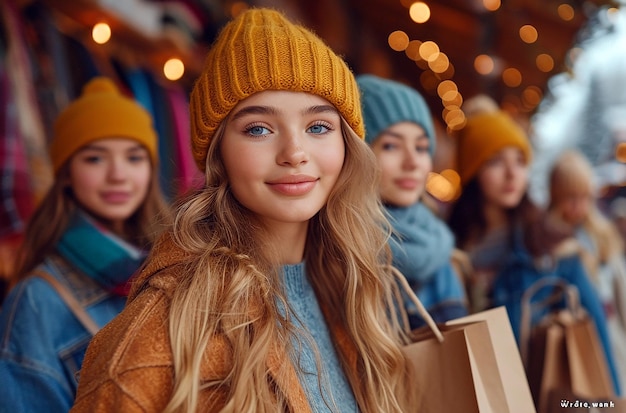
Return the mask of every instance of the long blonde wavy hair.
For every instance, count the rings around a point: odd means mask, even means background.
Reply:
[[[274,252],[268,250],[268,236],[254,215],[240,204],[231,193],[219,150],[226,119],[217,131],[208,151],[205,188],[180,203],[174,225],[175,240],[184,249],[194,254],[173,295],[169,317],[169,331],[173,355],[175,376],[173,394],[165,412],[197,411],[200,391],[205,387],[216,386],[228,389],[227,400],[213,401],[224,404],[222,412],[273,412],[286,410],[285,396],[278,393],[267,372],[267,359],[272,352],[287,356],[295,351],[291,344],[296,332],[289,316],[288,306],[280,281],[280,265]],[[389,229],[377,197],[378,175],[375,158],[364,142],[341,120],[346,152],[343,168],[325,206],[310,220],[305,255],[307,272],[325,314],[337,317],[331,322],[340,324],[357,350],[358,370],[344,369],[362,412],[404,412],[416,391],[409,391],[407,377],[409,366],[400,348],[406,341],[396,310],[397,285],[391,273],[382,269],[389,260],[387,244]],[[215,337],[224,338],[232,348],[232,365],[226,377],[210,383],[200,383],[200,365]],[[342,366],[348,366],[348,360],[341,359]]]

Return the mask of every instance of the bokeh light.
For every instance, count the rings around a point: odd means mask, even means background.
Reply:
[[[112,34],[110,26],[106,23],[101,22],[94,25],[92,29],[92,39],[98,44],[103,44],[107,43],[110,39]]]

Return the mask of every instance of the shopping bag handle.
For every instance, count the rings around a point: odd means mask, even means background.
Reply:
[[[389,266],[389,268],[411,300],[416,306],[419,313],[426,322],[436,337],[439,342],[445,341],[443,335],[430,314],[428,312],[423,305],[410,286],[406,278],[398,269],[393,266]]]
[[[583,318],[585,313],[581,306],[577,287],[571,284],[559,277],[551,276],[543,277],[536,281],[529,287],[524,292],[521,299],[521,307],[522,311],[520,323],[520,351],[524,364],[527,364],[528,350],[528,342],[532,325],[532,315],[535,309],[540,309],[550,305],[565,296],[566,304],[566,309],[577,319]],[[548,297],[536,303],[531,302],[533,297],[541,290],[547,287],[555,287],[559,290],[552,294]]]

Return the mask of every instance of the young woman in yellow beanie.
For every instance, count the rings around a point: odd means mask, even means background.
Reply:
[[[408,363],[400,348],[406,341],[396,313],[396,281],[385,266],[387,230],[378,197],[375,158],[363,140],[364,133],[357,84],[346,63],[305,27],[293,24],[280,13],[269,9],[249,9],[224,26],[206,58],[204,69],[193,89],[190,102],[193,150],[198,165],[206,174],[205,186],[179,204],[173,228],[155,247],[131,294],[126,309],[94,338],[87,351],[73,412],[121,411],[126,412],[404,412],[415,393],[407,379]]]
[[[494,104],[489,107],[480,105],[468,117],[467,123],[457,138],[457,169],[461,179],[462,193],[450,212],[449,223],[457,238],[457,245],[469,254],[474,272],[468,283],[469,297],[473,312],[496,306],[505,306],[516,338],[520,341],[521,299],[525,291],[542,277],[557,277],[578,288],[581,303],[595,323],[608,361],[616,393],[620,387],[608,338],[606,322],[600,301],[591,284],[584,267],[572,231],[551,224],[544,212],[531,203],[527,194],[529,165],[532,154],[531,145],[525,133],[508,114],[499,110]],[[545,288],[534,296],[533,302],[547,298],[552,290]]]
[[[73,402],[77,386],[77,374],[92,335],[121,311],[125,304],[131,276],[139,269],[163,224],[169,221],[168,209],[158,185],[157,172],[157,139],[149,114],[133,100],[122,95],[110,78],[96,77],[84,86],[81,96],[69,105],[56,120],[50,155],[55,176],[54,183],[32,216],[27,227],[15,285],[8,296],[0,315],[0,411],[31,412],[68,412]]]

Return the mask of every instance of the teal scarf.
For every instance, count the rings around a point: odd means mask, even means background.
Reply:
[[[75,267],[107,289],[115,292],[124,293],[127,282],[138,269],[146,257],[146,253],[123,240],[99,224],[84,212],[78,211],[72,218],[68,227],[61,237],[56,247],[58,253]]]
[[[409,207],[401,208],[387,206],[387,211],[395,232],[390,243],[393,256],[393,263],[405,276],[409,282],[422,284],[430,280],[438,269],[450,262],[450,258],[454,243],[454,238],[447,225],[420,202]]]

